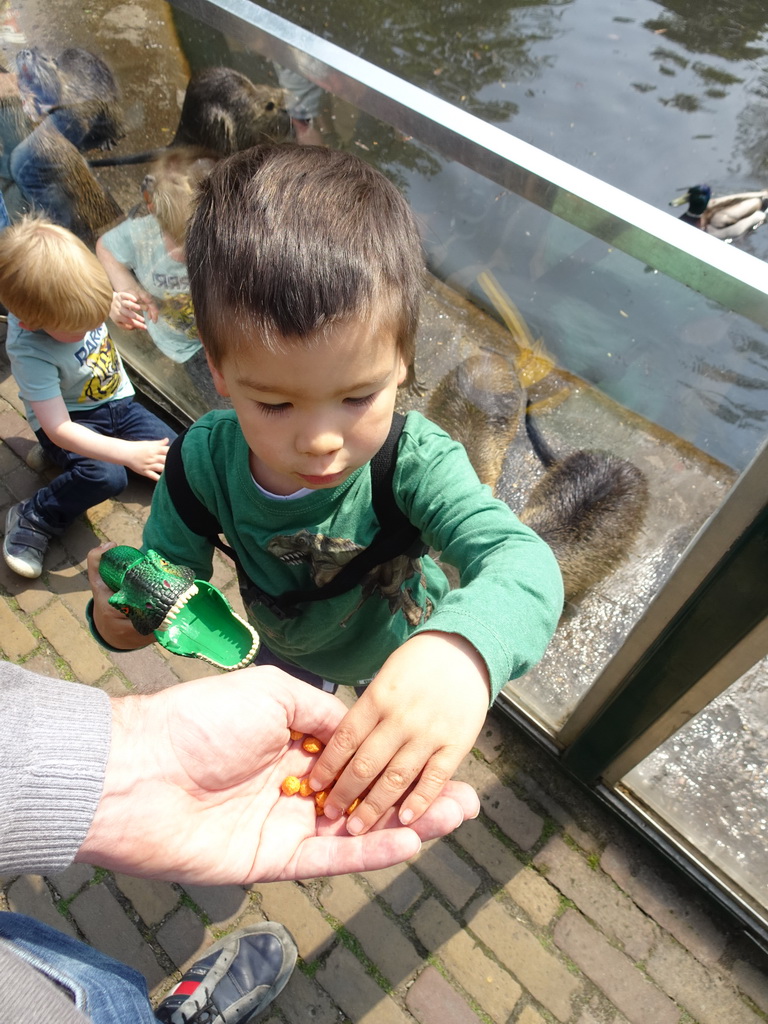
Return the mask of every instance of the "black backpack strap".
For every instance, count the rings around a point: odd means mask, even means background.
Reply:
[[[182,445],[187,432],[185,429],[176,438],[167,452],[163,474],[169,495],[180,518],[191,531],[205,538],[217,547],[235,558],[233,550],[220,539],[221,527],[217,519],[206,507],[194,493],[192,489],[185,471],[182,455]]]
[[[182,455],[182,444],[187,431],[183,430],[176,438],[168,450],[163,473],[169,495],[180,518],[191,531],[203,537],[233,560],[237,571],[239,585],[244,601],[248,597],[248,603],[258,602],[267,607],[279,617],[286,617],[277,599],[268,594],[256,586],[247,575],[234,548],[223,541],[221,537],[221,526],[217,518],[200,500],[194,493],[191,487],[184,467]]]
[[[325,585],[308,590],[286,592],[275,600],[287,609],[301,603],[335,597],[348,591],[360,583],[368,573],[376,567],[406,553],[418,558],[428,550],[421,540],[419,530],[408,519],[396,503],[393,486],[399,441],[405,422],[404,415],[395,413],[389,433],[384,443],[371,461],[372,503],[380,528],[370,545],[356,555]]]
[[[248,605],[257,602],[265,606],[280,618],[294,618],[301,612],[296,606],[303,603],[335,597],[352,589],[375,567],[405,553],[418,558],[428,550],[420,538],[419,531],[407,518],[395,501],[393,483],[399,441],[405,422],[405,416],[395,413],[387,439],[371,461],[372,505],[380,527],[371,544],[352,559],[325,586],[304,590],[290,591],[276,597],[267,594],[247,577],[233,548],[221,541],[221,525],[214,515],[205,507],[192,490],[185,472],[181,452],[185,430],[175,439],[167,454],[164,472],[168,492],[181,519],[190,530],[202,536],[233,559],[237,569],[243,601]]]

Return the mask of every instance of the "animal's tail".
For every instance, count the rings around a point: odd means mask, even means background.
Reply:
[[[525,421],[526,431],[534,452],[545,467],[549,468],[557,464],[558,460],[553,450],[540,432],[531,412],[534,404],[529,400],[526,405]]]
[[[534,339],[526,323],[519,311],[490,271],[483,271],[478,275],[477,280],[506,325],[518,347],[519,351],[515,358],[516,369],[522,385],[528,388],[540,381],[552,371],[555,365],[555,359],[547,352],[541,339]]]
[[[134,154],[107,157],[88,160],[89,167],[102,167],[135,165],[150,162],[156,160],[166,151],[166,147],[159,148]]]

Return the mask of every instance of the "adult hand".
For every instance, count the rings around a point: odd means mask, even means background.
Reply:
[[[396,813],[383,816],[375,829],[357,838],[348,834],[343,820],[332,821],[316,815],[313,799],[281,794],[281,783],[287,775],[306,776],[315,759],[289,738],[291,729],[328,741],[347,710],[341,701],[271,667],[260,667],[181,684],[150,696],[132,696],[113,699],[113,732],[103,795],[92,824],[76,860],[134,875],[202,884],[244,884],[374,870],[393,865],[418,853],[422,840],[440,837],[480,811],[477,795],[465,783],[449,782],[424,815],[410,828],[397,823]]]

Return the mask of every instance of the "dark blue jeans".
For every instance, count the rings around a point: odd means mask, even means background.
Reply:
[[[36,433],[45,453],[63,472],[23,504],[22,514],[51,534],[59,535],[81,514],[89,508],[121,493],[128,481],[128,471],[124,466],[89,458],[66,451],[53,443],[41,428]],[[105,403],[91,410],[70,413],[71,419],[102,435],[132,441],[174,439],[176,434],[169,426],[131,397]]]
[[[253,664],[261,666],[266,665],[277,667],[316,688],[334,693],[338,687],[326,681],[319,675],[283,660],[268,648],[262,641]]]

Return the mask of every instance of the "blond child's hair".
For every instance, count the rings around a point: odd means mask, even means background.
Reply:
[[[198,147],[175,147],[170,149],[152,164],[142,183],[142,191],[145,201],[162,229],[177,246],[183,247],[188,221],[193,209],[195,194],[200,181],[213,167],[217,158],[215,154]]]
[[[43,217],[28,215],[0,232],[0,302],[31,330],[84,331],[96,329],[109,315],[113,292],[109,279],[97,258],[84,243],[67,229]]]

